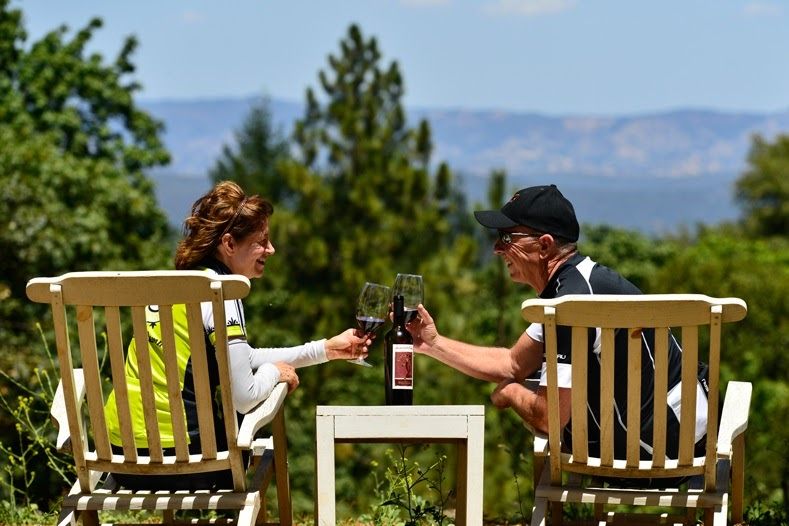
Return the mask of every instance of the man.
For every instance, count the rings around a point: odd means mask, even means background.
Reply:
[[[571,294],[641,294],[638,288],[614,271],[578,253],[576,245],[579,235],[579,226],[573,206],[554,185],[529,187],[518,191],[500,211],[476,211],[475,218],[485,227],[498,230],[499,236],[493,251],[504,260],[513,281],[530,285],[541,298],[548,299]],[[547,397],[542,324],[532,324],[510,348],[482,347],[441,336],[428,311],[420,305],[418,318],[409,325],[416,351],[430,356],[470,376],[498,384],[490,398],[498,408],[511,408],[532,428],[543,433],[548,432]],[[627,346],[625,331],[618,331],[616,342],[616,378],[621,379],[615,386],[615,457],[625,458],[626,389],[627,365],[624,356]],[[565,442],[570,443],[571,437],[567,427],[571,414],[571,357],[569,328],[560,328],[558,336],[560,420],[565,431]],[[591,383],[597,375],[591,374],[599,365],[599,330],[591,329],[589,339],[590,399],[588,415],[589,427],[589,453],[595,456],[599,450],[599,401],[594,401],[591,394],[600,391]],[[680,368],[681,350],[672,336],[669,363],[669,423],[669,437],[678,436],[679,428]],[[654,371],[651,350],[655,334],[645,331],[642,343],[642,415],[652,414],[652,390]],[[701,390],[697,412],[696,435],[697,445],[702,444],[706,421],[706,398]],[[641,433],[642,456],[647,457],[651,454],[651,418],[645,418]],[[540,369],[540,386],[536,389],[528,389],[522,382]],[[668,439],[667,454],[677,459],[676,440]]]

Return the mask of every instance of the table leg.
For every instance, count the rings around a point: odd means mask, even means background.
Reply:
[[[483,515],[483,488],[484,466],[484,416],[469,416],[468,423],[468,435],[466,447],[467,458],[466,490],[466,517],[468,526],[481,526]]]
[[[316,489],[315,515],[316,526],[334,526],[336,522],[335,501],[335,469],[334,416],[317,416],[316,421]]]
[[[468,489],[469,467],[469,462],[468,453],[470,449],[466,440],[461,440],[457,442],[457,459],[456,492],[456,509],[455,524],[458,526],[466,526],[468,514],[468,500],[469,494]]]

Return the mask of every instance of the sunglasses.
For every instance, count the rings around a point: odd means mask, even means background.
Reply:
[[[510,232],[499,230],[498,233],[498,238],[500,242],[506,245],[513,243],[513,236],[522,237],[540,238],[543,234],[524,233]]]

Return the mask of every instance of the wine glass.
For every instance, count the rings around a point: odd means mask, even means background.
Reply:
[[[356,313],[357,336],[362,337],[368,337],[374,334],[385,322],[388,315],[391,292],[390,287],[382,285],[376,283],[366,282],[361,291],[358,299]],[[360,357],[354,360],[347,360],[351,363],[367,367],[373,367],[364,358]]]
[[[407,323],[414,319],[417,314],[417,306],[424,302],[424,291],[422,275],[398,273],[395,280],[392,295],[402,295],[404,299],[405,321]]]

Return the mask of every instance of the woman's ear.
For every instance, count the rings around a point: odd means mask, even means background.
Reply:
[[[228,255],[232,255],[236,248],[235,241],[230,233],[225,233],[220,240],[218,248],[223,254]]]

